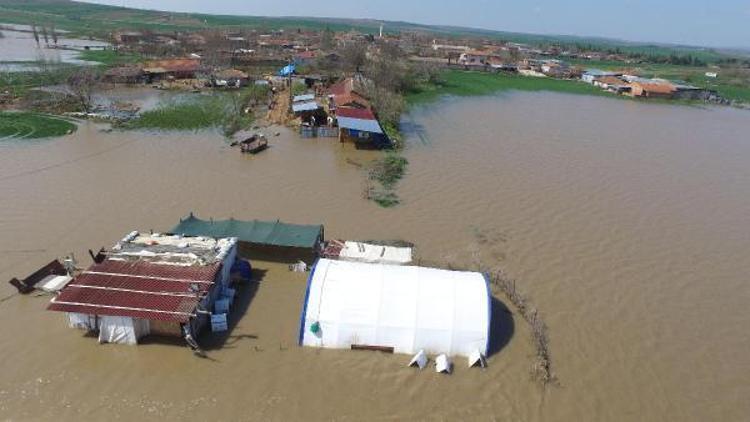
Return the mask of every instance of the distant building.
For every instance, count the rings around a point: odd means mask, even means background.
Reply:
[[[632,90],[632,86],[627,82],[615,76],[602,76],[596,78],[593,84],[599,87],[608,91],[620,94],[627,94]]]
[[[628,94],[633,97],[654,98],[672,98],[677,90],[673,84],[667,82],[653,81],[643,81],[637,80],[630,83],[631,90]]]
[[[249,78],[248,74],[239,70],[235,69],[224,69],[213,74],[214,85],[217,86],[238,87],[237,88],[246,86],[249,82]]]
[[[599,69],[586,69],[581,76],[581,80],[585,82],[590,84],[594,84],[595,79],[605,77],[618,77],[622,75],[622,73],[608,71],[604,71]]]
[[[167,79],[193,79],[200,68],[200,60],[192,58],[184,58],[182,59],[176,59],[158,60],[150,61],[145,63],[143,69],[146,78],[149,83],[160,80]]]
[[[112,68],[105,71],[102,78],[105,83],[115,83],[134,84],[143,82],[145,73],[141,67],[132,65],[124,66]]]

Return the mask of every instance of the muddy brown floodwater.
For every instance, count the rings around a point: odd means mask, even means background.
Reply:
[[[244,288],[228,339],[207,339],[209,360],[196,358],[181,346],[152,342],[136,347],[102,345],[67,327],[62,314],[43,311],[49,298],[11,296],[0,304],[0,418],[16,420],[412,420],[745,420],[750,412],[750,310],[750,112],[723,108],[702,109],[548,93],[513,93],[494,97],[451,99],[413,111],[409,119],[408,175],[399,188],[402,206],[384,210],[362,198],[362,172],[347,161],[366,162],[377,154],[352,150],[327,140],[301,140],[284,130],[267,151],[254,157],[242,156],[211,132],[168,134],[100,132],[100,127],[86,122],[74,135],[60,139],[0,143],[0,298],[14,293],[3,280],[26,273],[54,257],[73,252],[86,265],[85,249],[109,245],[131,229],[167,229],[190,210],[201,216],[272,219],[325,224],[327,236],[351,239],[402,238],[417,242],[421,257],[436,261],[503,268],[537,304],[549,325],[553,363],[561,385],[543,390],[528,376],[533,354],[527,327],[516,316],[495,313],[503,325],[487,370],[468,370],[461,358],[452,377],[405,368],[409,356],[297,348],[295,341],[306,277],[277,264],[255,262],[262,278],[257,288]]]

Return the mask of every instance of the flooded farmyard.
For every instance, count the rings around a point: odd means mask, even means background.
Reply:
[[[492,317],[498,328],[487,370],[468,369],[460,359],[452,377],[406,367],[410,356],[297,347],[300,312],[305,293],[306,275],[289,271],[285,264],[253,261],[260,283],[242,288],[227,339],[207,349],[207,359],[196,358],[182,345],[150,340],[137,347],[104,345],[67,327],[64,315],[45,311],[50,296],[18,296],[7,283],[2,285],[0,416],[15,420],[87,419],[346,420],[379,419],[497,420],[742,420],[750,410],[746,335],[750,238],[750,145],[745,136],[750,126],[747,111],[650,104],[564,94],[511,92],[496,96],[446,100],[414,109],[406,119],[408,174],[398,187],[402,204],[387,210],[362,197],[364,174],[358,166],[379,156],[325,139],[302,139],[283,127],[262,156],[243,156],[216,132],[101,131],[108,126],[83,122],[76,133],[59,139],[2,141],[0,150],[0,279],[26,274],[55,257],[73,253],[85,263],[88,250],[110,245],[130,230],[168,230],[191,211],[203,217],[261,219],[325,225],[327,237],[351,239],[405,239],[415,243],[421,259],[459,266],[503,269],[534,302],[547,322],[558,386],[542,388],[529,377],[534,351],[526,324],[506,309]]]

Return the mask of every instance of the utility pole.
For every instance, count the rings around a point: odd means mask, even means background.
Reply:
[[[292,57],[290,56],[287,69],[288,71],[288,78],[289,100],[289,104],[288,111],[291,115],[293,112],[293,107],[292,109],[293,101],[292,79]]]

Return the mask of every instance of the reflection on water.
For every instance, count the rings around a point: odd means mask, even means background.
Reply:
[[[408,145],[409,173],[399,187],[403,205],[385,210],[362,198],[363,171],[349,163],[377,158],[377,152],[357,151],[326,139],[301,140],[283,129],[265,153],[249,158],[226,146],[218,133],[100,132],[101,127],[87,122],[71,137],[40,143],[0,144],[0,280],[24,273],[56,256],[73,252],[86,264],[85,251],[107,245],[133,229],[166,229],[191,210],[202,216],[273,219],[326,225],[326,236],[356,239],[406,239],[416,242],[422,258],[462,265],[501,266],[535,300],[549,325],[553,360],[563,387],[542,392],[529,378],[531,348],[527,328],[516,319],[510,331],[498,327],[497,349],[486,371],[467,370],[460,361],[452,377],[406,369],[407,356],[299,349],[294,343],[306,277],[275,264],[255,263],[265,276],[223,347],[211,352],[212,361],[200,361],[178,347],[153,342],[136,348],[100,346],[65,327],[60,315],[42,311],[47,298],[13,298],[0,304],[3,315],[1,333],[0,413],[17,419],[94,418],[116,413],[125,417],[292,419],[376,419],[651,420],[741,420],[749,413],[750,339],[746,336],[750,237],[750,145],[746,135],[750,126],[747,112],[725,108],[697,109],[547,93],[526,93],[474,99],[453,99],[412,112]],[[0,297],[11,293],[9,286],[1,285]]]

